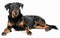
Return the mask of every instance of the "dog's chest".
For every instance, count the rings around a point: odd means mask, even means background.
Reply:
[[[13,23],[13,28],[17,31],[25,30],[24,29],[24,27],[22,25],[21,28],[19,24],[20,24],[22,20],[22,19],[19,18],[13,19],[10,17],[9,16],[9,21]]]
[[[17,18],[13,18],[10,16],[8,16],[8,20],[14,24],[15,25],[21,21],[22,21],[21,17],[19,15]]]

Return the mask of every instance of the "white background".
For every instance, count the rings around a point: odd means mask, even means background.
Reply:
[[[60,0],[0,0],[0,38],[60,38],[60,5]],[[24,8],[22,9],[21,10],[23,15],[35,15],[40,16],[45,19],[46,23],[49,24],[56,25],[59,29],[59,30],[54,30],[54,29],[48,32],[45,32],[45,30],[39,29],[32,29],[31,32],[32,30],[32,35],[31,36],[27,35],[25,31],[16,31],[13,29],[12,28],[13,31],[12,32],[7,34],[6,36],[2,36],[1,34],[3,31],[7,26],[8,16],[8,12],[5,8],[4,6],[8,3],[13,3],[11,2],[16,2],[23,3],[24,4]]]

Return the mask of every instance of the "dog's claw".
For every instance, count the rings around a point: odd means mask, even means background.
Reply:
[[[7,34],[4,32],[3,31],[2,36],[5,36]]]
[[[30,31],[26,34],[31,35],[32,35],[32,32]]]

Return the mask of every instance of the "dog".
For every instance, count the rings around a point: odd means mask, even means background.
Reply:
[[[2,33],[3,36],[8,35],[6,34],[13,31],[10,29],[14,28],[16,31],[20,31],[25,30],[28,35],[31,35],[33,33],[29,30],[32,29],[45,29],[45,31],[50,31],[48,30],[54,29],[58,30],[58,28],[54,25],[50,25],[46,24],[45,20],[39,16],[29,15],[23,16],[20,9],[21,6],[22,10],[24,5],[21,3],[15,2],[17,3],[9,3],[5,5],[6,10],[10,9],[9,10],[8,21],[7,27]]]

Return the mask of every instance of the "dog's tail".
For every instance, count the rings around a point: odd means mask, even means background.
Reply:
[[[54,25],[48,25],[50,29],[53,29],[58,30],[58,28]]]

